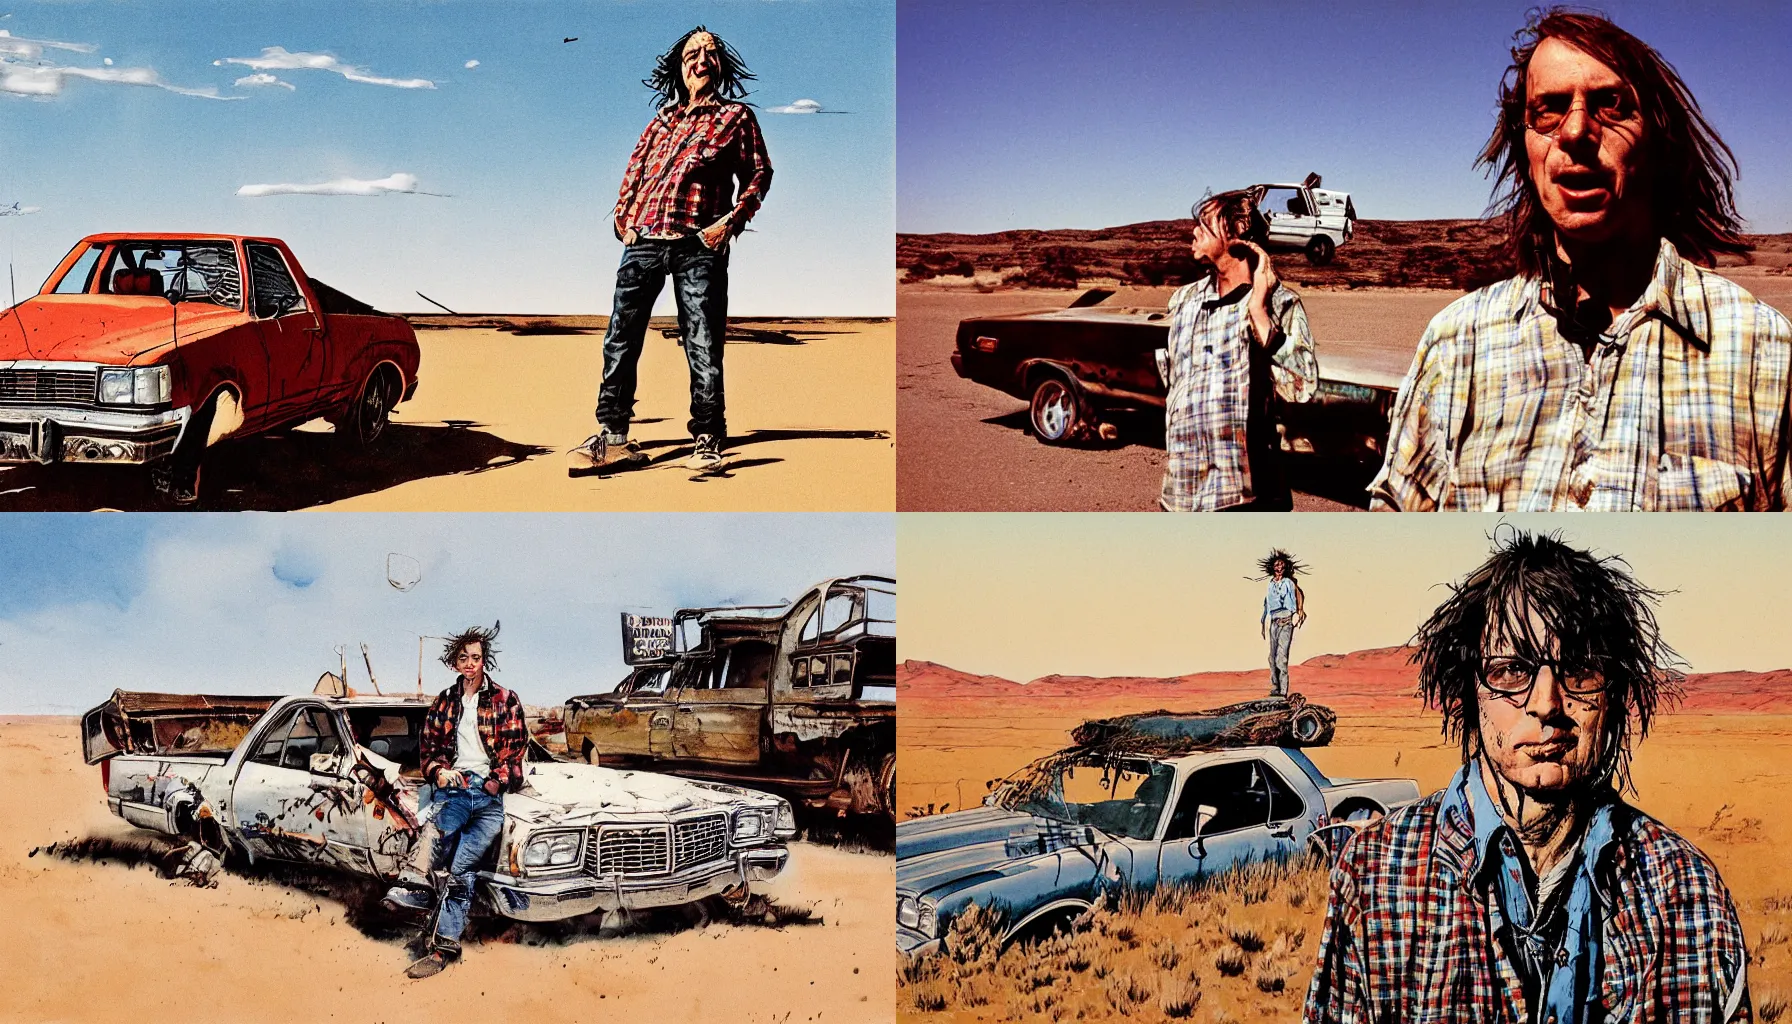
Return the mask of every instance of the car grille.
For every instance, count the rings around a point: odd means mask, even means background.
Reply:
[[[675,824],[674,845],[675,862],[678,868],[709,862],[725,856],[727,845],[727,820],[724,814],[686,821]]]
[[[609,826],[598,829],[588,844],[587,871],[593,874],[650,875],[669,871],[669,836],[666,826],[622,827]]]
[[[645,876],[662,874],[720,859],[726,855],[728,830],[726,815],[714,815],[678,822],[669,829],[663,825],[635,826],[606,826],[596,829],[587,843],[585,871],[593,875]]]
[[[0,370],[0,402],[43,402],[69,404],[94,404],[96,400],[97,370],[47,370],[15,368]]]

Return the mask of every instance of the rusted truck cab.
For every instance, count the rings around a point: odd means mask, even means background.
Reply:
[[[895,766],[895,581],[884,577],[854,576],[817,583],[792,605],[775,609],[736,607],[684,609],[663,623],[666,644],[632,655],[633,669],[612,692],[575,697],[567,702],[567,749],[595,763],[649,765],[675,774],[720,779],[786,793],[812,807],[893,818]]]

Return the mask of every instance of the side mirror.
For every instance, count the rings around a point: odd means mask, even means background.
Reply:
[[[311,774],[335,777],[340,773],[340,755],[333,753],[313,753],[309,759],[309,770]]]
[[[1217,809],[1210,805],[1198,805],[1196,813],[1196,823],[1195,835],[1189,846],[1190,855],[1197,858],[1204,858],[1206,854],[1203,837],[1207,827],[1217,815]]]

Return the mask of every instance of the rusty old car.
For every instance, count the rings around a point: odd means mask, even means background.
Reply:
[[[865,575],[826,580],[813,586],[790,606],[689,608],[667,618],[623,617],[627,658],[634,666],[613,691],[570,698],[566,707],[567,749],[595,763],[649,766],[676,774],[726,780],[791,795],[813,808],[893,818],[895,773],[895,580]]]
[[[1118,438],[1117,414],[1147,414],[1161,423],[1167,393],[1156,355],[1167,346],[1169,321],[1166,309],[1107,305],[1114,291],[1098,288],[1084,292],[1066,308],[966,318],[959,325],[950,362],[957,375],[1027,402],[1030,431],[1045,444],[1063,445]],[[1325,456],[1378,465],[1388,432],[1388,419],[1405,367],[1398,370],[1320,346],[1320,379],[1313,399],[1304,403],[1278,403],[1278,416],[1285,430],[1284,446]]]
[[[283,241],[264,237],[174,233],[112,234],[85,237],[60,261],[39,292],[0,314],[0,463],[143,464],[165,471],[172,461],[197,467],[204,448],[226,437],[267,433],[325,416],[352,445],[369,445],[383,433],[393,406],[415,394],[420,351],[412,325],[309,277]],[[151,473],[166,491],[167,473]]]
[[[320,682],[319,693],[279,697],[179,695],[120,691],[82,717],[84,760],[99,766],[110,811],[140,828],[185,837],[223,859],[290,861],[391,882],[410,858],[429,812],[421,801],[420,740],[430,700],[426,696],[332,695]],[[505,917],[528,921],[558,920],[594,912],[690,904],[724,894],[737,899],[784,869],[796,827],[791,804],[779,797],[728,785],[559,760],[531,742],[522,791],[505,796],[503,832],[477,876],[483,904]]]

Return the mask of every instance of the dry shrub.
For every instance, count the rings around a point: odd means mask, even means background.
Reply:
[[[914,1008],[923,1012],[937,1012],[945,1009],[949,998],[944,986],[933,980],[909,988],[910,999]]]
[[[1200,1004],[1202,993],[1197,982],[1196,981],[1170,982],[1163,990],[1159,998],[1159,1008],[1166,1017],[1179,1019],[1191,1016],[1196,1007]]]
[[[1765,991],[1762,995],[1760,1002],[1756,1008],[1756,1014],[1763,1024],[1774,1024],[1785,1012],[1788,1007],[1788,1001],[1786,997],[1774,991]]]
[[[1223,976],[1230,977],[1236,977],[1242,975],[1248,965],[1248,956],[1239,950],[1227,949],[1217,954],[1214,960],[1215,969]]]
[[[1174,969],[1182,961],[1182,956],[1179,950],[1169,941],[1161,941],[1154,945],[1152,952],[1152,962],[1166,972]]]
[[[1228,936],[1239,949],[1246,953],[1255,953],[1264,949],[1265,943],[1262,937],[1253,929],[1243,928],[1228,931]]]

